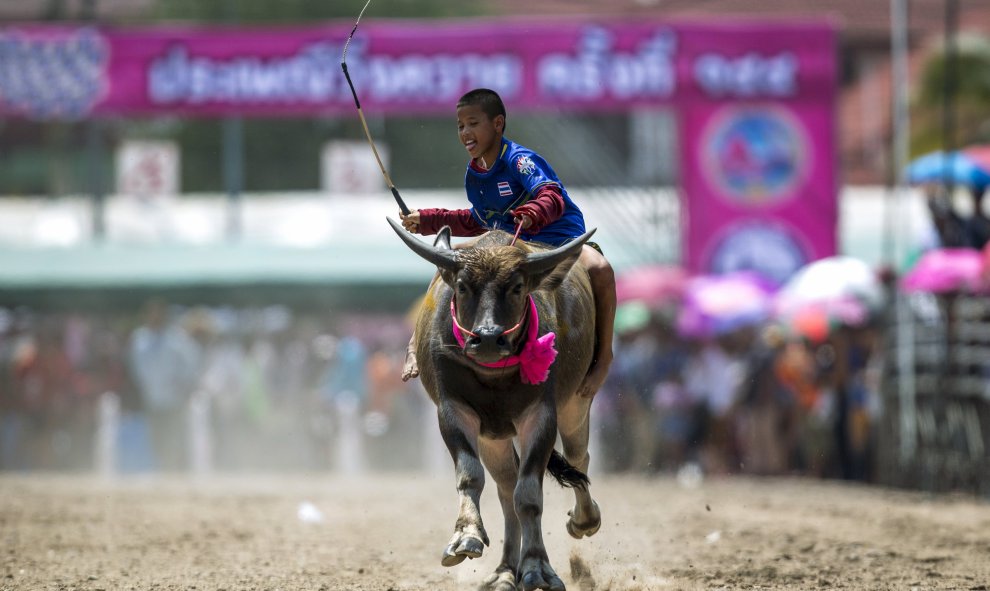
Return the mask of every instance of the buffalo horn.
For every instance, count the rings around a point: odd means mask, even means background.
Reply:
[[[458,265],[456,251],[438,248],[429,245],[415,238],[398,223],[387,216],[387,221],[396,233],[410,249],[424,259],[441,269],[452,271],[457,271]]]
[[[539,273],[550,270],[569,257],[580,251],[584,244],[595,233],[596,229],[591,229],[579,237],[561,246],[549,251],[528,254],[526,258],[525,268],[528,273]]]

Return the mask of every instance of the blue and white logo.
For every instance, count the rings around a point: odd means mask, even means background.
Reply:
[[[533,173],[536,169],[535,163],[531,159],[529,156],[519,156],[516,161],[516,167],[519,173],[524,175],[528,175]]]
[[[105,40],[95,29],[83,28],[59,36],[35,36],[16,31],[0,34],[0,102],[6,108],[28,117],[39,119],[74,119],[84,117],[104,95],[108,86],[106,68],[109,57],[109,49]]]
[[[758,206],[775,205],[795,197],[798,185],[806,176],[810,148],[801,124],[794,116],[780,107],[761,107],[729,108],[713,119],[704,135],[702,146],[705,175],[711,185],[719,189],[719,193],[737,205]]]
[[[756,271],[779,285],[784,283],[799,269],[809,262],[809,257],[793,234],[784,227],[775,224],[752,220],[732,227],[716,244],[707,264],[711,273],[720,274],[738,271]]]

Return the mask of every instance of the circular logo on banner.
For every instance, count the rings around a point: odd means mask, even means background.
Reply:
[[[751,220],[729,228],[714,245],[709,265],[711,272],[717,274],[746,270],[758,272],[778,284],[782,284],[808,262],[808,257],[795,235],[780,225]]]
[[[791,113],[780,107],[770,105],[761,107],[729,107],[713,118],[706,131],[702,145],[705,176],[712,186],[718,188],[723,197],[738,205],[763,206],[780,203],[795,196],[795,187],[805,176],[808,159],[808,144],[802,125]]]

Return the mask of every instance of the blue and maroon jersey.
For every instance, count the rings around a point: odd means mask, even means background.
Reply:
[[[467,196],[472,205],[472,215],[486,229],[499,229],[512,233],[516,229],[511,211],[535,197],[543,186],[551,184],[558,188],[565,203],[565,210],[560,218],[542,228],[535,234],[521,232],[521,238],[557,246],[561,245],[583,234],[585,230],[583,214],[570,198],[552,168],[540,155],[503,137],[500,157],[487,172],[481,172],[468,165],[465,180]]]

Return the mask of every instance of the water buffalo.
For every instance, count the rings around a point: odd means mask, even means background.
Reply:
[[[522,242],[512,245],[512,235],[493,230],[458,249],[450,248],[449,231],[442,231],[432,246],[413,237],[392,220],[387,220],[409,248],[440,270],[427,292],[415,328],[415,349],[423,385],[437,406],[440,431],[455,464],[459,509],[452,537],[442,553],[441,565],[453,566],[468,558],[480,557],[489,539],[478,508],[487,469],[496,483],[504,520],[504,541],[500,563],[480,588],[493,591],[548,589],[561,591],[566,587],[550,565],[542,537],[543,475],[548,470],[560,483],[574,487],[576,501],[565,527],[575,539],[595,534],[601,525],[600,509],[589,493],[587,480],[590,398],[575,394],[592,363],[595,333],[593,294],[586,270],[575,262],[593,230],[556,250]],[[564,456],[553,448],[559,433]]]

